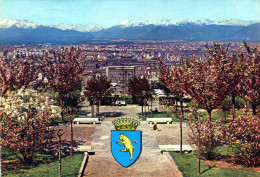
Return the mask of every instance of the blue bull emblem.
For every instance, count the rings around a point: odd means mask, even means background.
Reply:
[[[137,160],[141,153],[142,149],[142,132],[140,131],[113,131],[112,129],[111,134],[111,150],[114,157],[120,165],[125,166],[123,167],[128,167],[134,163]]]

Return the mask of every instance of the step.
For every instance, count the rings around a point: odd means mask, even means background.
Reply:
[[[159,145],[160,150],[163,151],[180,151],[180,145]],[[191,151],[195,149],[189,145],[182,145],[182,151]]]

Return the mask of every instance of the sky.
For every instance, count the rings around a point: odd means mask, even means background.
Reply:
[[[45,25],[72,24],[79,24],[84,25],[95,24],[104,27],[110,27],[126,20],[159,20],[164,19],[175,20],[198,20],[207,19],[215,21],[216,20],[226,20],[233,19],[246,21],[251,20],[256,21],[260,21],[260,0],[0,0],[0,19],[19,19],[28,20],[38,24]]]

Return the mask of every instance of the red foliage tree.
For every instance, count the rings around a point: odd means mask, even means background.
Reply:
[[[111,83],[111,82],[106,79],[108,78],[102,77],[92,77],[91,79],[87,81],[87,83],[84,88],[85,89],[84,94],[87,98],[92,104],[92,108],[91,106],[92,112],[92,118],[94,115],[94,104],[98,105],[97,106],[97,112],[96,110],[97,115],[96,116],[100,115],[99,114],[99,109],[100,101],[105,98],[111,95],[111,89],[110,91]]]
[[[130,78],[128,85],[128,92],[132,97],[132,98],[136,99],[139,104],[142,108],[142,116],[143,114],[143,108],[148,102],[149,101],[153,99],[154,91],[149,81],[146,77],[140,78],[135,77],[131,79]]]
[[[245,46],[247,50],[247,54],[246,55],[242,54],[241,58],[243,59],[243,63],[242,64],[243,66],[241,82],[238,86],[238,94],[245,100],[250,102],[252,106],[253,114],[255,115],[257,114],[256,109],[257,106],[260,102],[260,52],[256,48],[252,50],[248,45],[249,44],[245,43]]]
[[[86,65],[85,58],[85,57],[80,55],[80,50],[76,50],[75,48],[68,48],[61,51],[62,52],[56,51],[51,51],[44,56],[40,65],[40,67],[44,77],[46,77],[51,86],[59,93],[60,105],[64,109],[63,105],[63,101],[69,93],[81,87],[81,80],[79,76],[83,71]],[[61,120],[63,120],[63,110],[61,113]]]
[[[36,157],[37,154],[42,151],[50,145],[50,141],[53,137],[54,130],[49,127],[50,121],[50,117],[49,113],[45,111],[40,114],[36,116],[31,112],[28,112],[24,118],[18,117],[10,117],[3,114],[2,117],[3,124],[1,128],[2,137],[1,138],[1,145],[6,148],[10,151],[13,152],[20,161],[25,164],[31,164]]]
[[[0,58],[0,86],[1,92],[6,93],[7,90],[12,90],[16,87],[28,86],[31,82],[36,80],[38,77],[38,72],[36,64],[36,60],[34,56],[28,56],[30,57],[22,58],[18,59],[8,60],[5,58]]]

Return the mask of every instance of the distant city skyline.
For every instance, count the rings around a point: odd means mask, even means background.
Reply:
[[[0,0],[0,19],[19,19],[28,20],[38,24],[47,25],[70,24],[75,24],[88,25],[92,24],[99,25],[105,28],[120,24],[122,22],[128,20],[144,20],[153,21],[165,19],[174,20],[199,20],[208,19],[213,21],[233,19],[247,21],[251,20],[256,21],[260,21],[260,0],[178,0],[94,0],[16,0]]]

